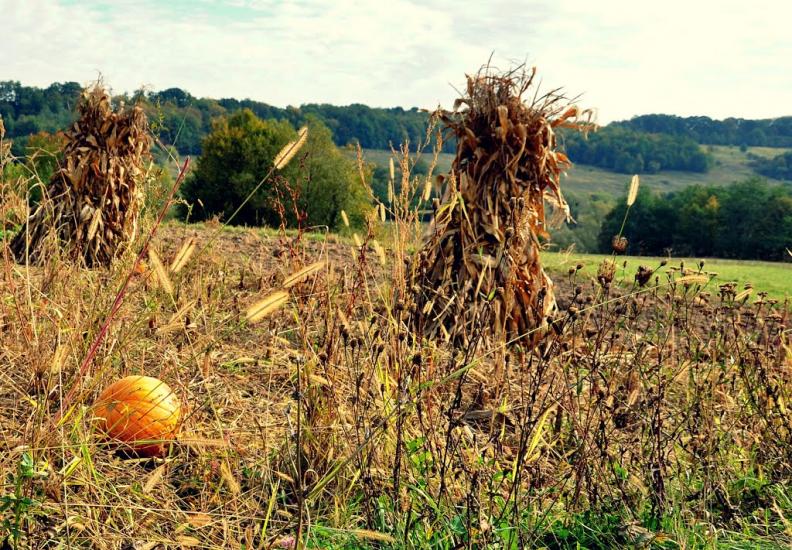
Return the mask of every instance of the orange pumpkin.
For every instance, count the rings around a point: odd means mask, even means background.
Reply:
[[[154,456],[163,454],[167,442],[175,438],[180,427],[181,413],[179,400],[167,384],[156,378],[144,376],[128,376],[110,385],[100,395],[94,408],[94,415],[99,419],[100,427],[108,436],[124,444],[125,448],[141,456]]]

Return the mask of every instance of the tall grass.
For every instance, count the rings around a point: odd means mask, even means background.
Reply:
[[[162,284],[156,270],[133,270],[143,238],[107,270],[81,270],[55,257],[40,267],[17,266],[4,255],[0,309],[0,539],[17,548],[74,547],[321,548],[400,547],[417,548],[608,548],[632,544],[671,548],[791,544],[790,344],[788,310],[756,289],[749,297],[740,286],[710,283],[702,267],[652,264],[639,273],[603,269],[598,279],[576,268],[558,281],[560,310],[549,319],[551,335],[536,349],[488,344],[483,323],[466,349],[424,340],[406,329],[411,306],[398,299],[407,288],[405,265],[422,231],[414,206],[426,188],[426,179],[409,175],[413,155],[407,147],[394,153],[404,179],[390,202],[374,209],[356,243],[329,235],[306,237],[302,230],[265,233],[255,230],[222,232],[203,226],[168,225],[152,243],[172,288]],[[137,459],[119,454],[95,432],[90,406],[102,387],[127,374],[148,374],[164,379],[183,399],[188,411],[184,430],[165,459]],[[87,372],[80,372],[127,277],[130,283]]]

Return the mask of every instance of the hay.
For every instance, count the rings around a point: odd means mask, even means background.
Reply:
[[[536,71],[517,70],[502,74],[485,67],[476,75],[468,76],[466,95],[456,101],[453,111],[438,110],[438,117],[457,139],[457,149],[441,203],[435,203],[435,216],[422,248],[411,264],[413,312],[411,319],[414,329],[427,338],[443,337],[466,346],[476,334],[533,345],[541,339],[546,320],[555,308],[553,284],[539,263],[540,237],[547,237],[545,200],[552,204],[560,218],[569,218],[569,211],[560,190],[560,174],[570,166],[569,158],[557,149],[555,129],[562,127],[585,131],[592,127],[589,111],[581,111],[556,90],[526,102],[523,97],[532,86]]]
[[[45,197],[30,216],[11,244],[11,250],[18,261],[40,264],[48,257],[48,243],[62,248],[70,259],[84,262],[86,266],[108,265],[124,246],[134,239],[138,230],[138,218],[143,198],[141,183],[151,144],[146,117],[139,105],[126,109],[122,104],[114,108],[108,92],[98,84],[84,92],[78,106],[78,119],[66,133],[67,140],[62,161],[47,186]]]

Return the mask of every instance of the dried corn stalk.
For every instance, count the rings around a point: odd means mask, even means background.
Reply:
[[[78,106],[78,119],[66,133],[67,142],[62,161],[47,186],[45,197],[29,217],[25,225],[10,245],[17,260],[40,264],[46,257],[47,243],[56,243],[74,260],[82,259],[88,267],[109,264],[123,246],[135,238],[138,228],[138,216],[143,199],[142,182],[151,144],[146,117],[140,106],[112,108],[110,96],[100,84],[83,93]]]
[[[559,186],[560,174],[571,164],[565,154],[556,150],[556,128],[563,127],[585,131],[592,127],[589,111],[581,112],[557,91],[535,98],[528,104],[523,97],[532,85],[535,71],[518,70],[500,75],[487,68],[468,78],[466,95],[456,101],[453,111],[438,111],[439,118],[456,137],[457,149],[442,201],[435,205],[435,215],[423,246],[411,266],[414,307],[411,319],[415,330],[429,338],[442,336],[462,345],[468,344],[479,330],[483,336],[534,345],[542,338],[547,318],[556,306],[552,282],[541,266],[539,236],[546,236],[545,199],[554,206],[561,219],[570,215]]]

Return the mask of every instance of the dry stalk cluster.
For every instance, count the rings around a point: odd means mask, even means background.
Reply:
[[[62,161],[47,186],[44,198],[32,213],[11,244],[12,251],[17,260],[37,264],[43,263],[54,249],[49,246],[62,247],[70,259],[83,261],[88,266],[107,265],[125,245],[135,238],[138,230],[138,217],[143,198],[142,184],[151,143],[146,116],[140,107],[113,106],[110,95],[100,84],[83,93],[78,106],[78,119],[65,134],[67,140]]]
[[[545,199],[553,205],[562,218],[569,215],[560,187],[560,175],[571,164],[565,154],[556,150],[556,129],[560,127],[585,130],[591,127],[589,112],[582,112],[562,95],[554,91],[529,101],[524,97],[533,87],[535,71],[498,74],[487,68],[468,78],[466,95],[457,100],[453,111],[438,111],[438,116],[457,140],[457,149],[442,200],[435,204],[435,216],[424,245],[413,264],[412,285],[415,302],[413,325],[427,337],[448,339],[467,345],[473,337],[472,329],[482,315],[488,318],[488,333],[497,339],[520,340],[535,343],[541,338],[542,328],[555,306],[553,283],[539,264],[540,237],[547,237]]]

